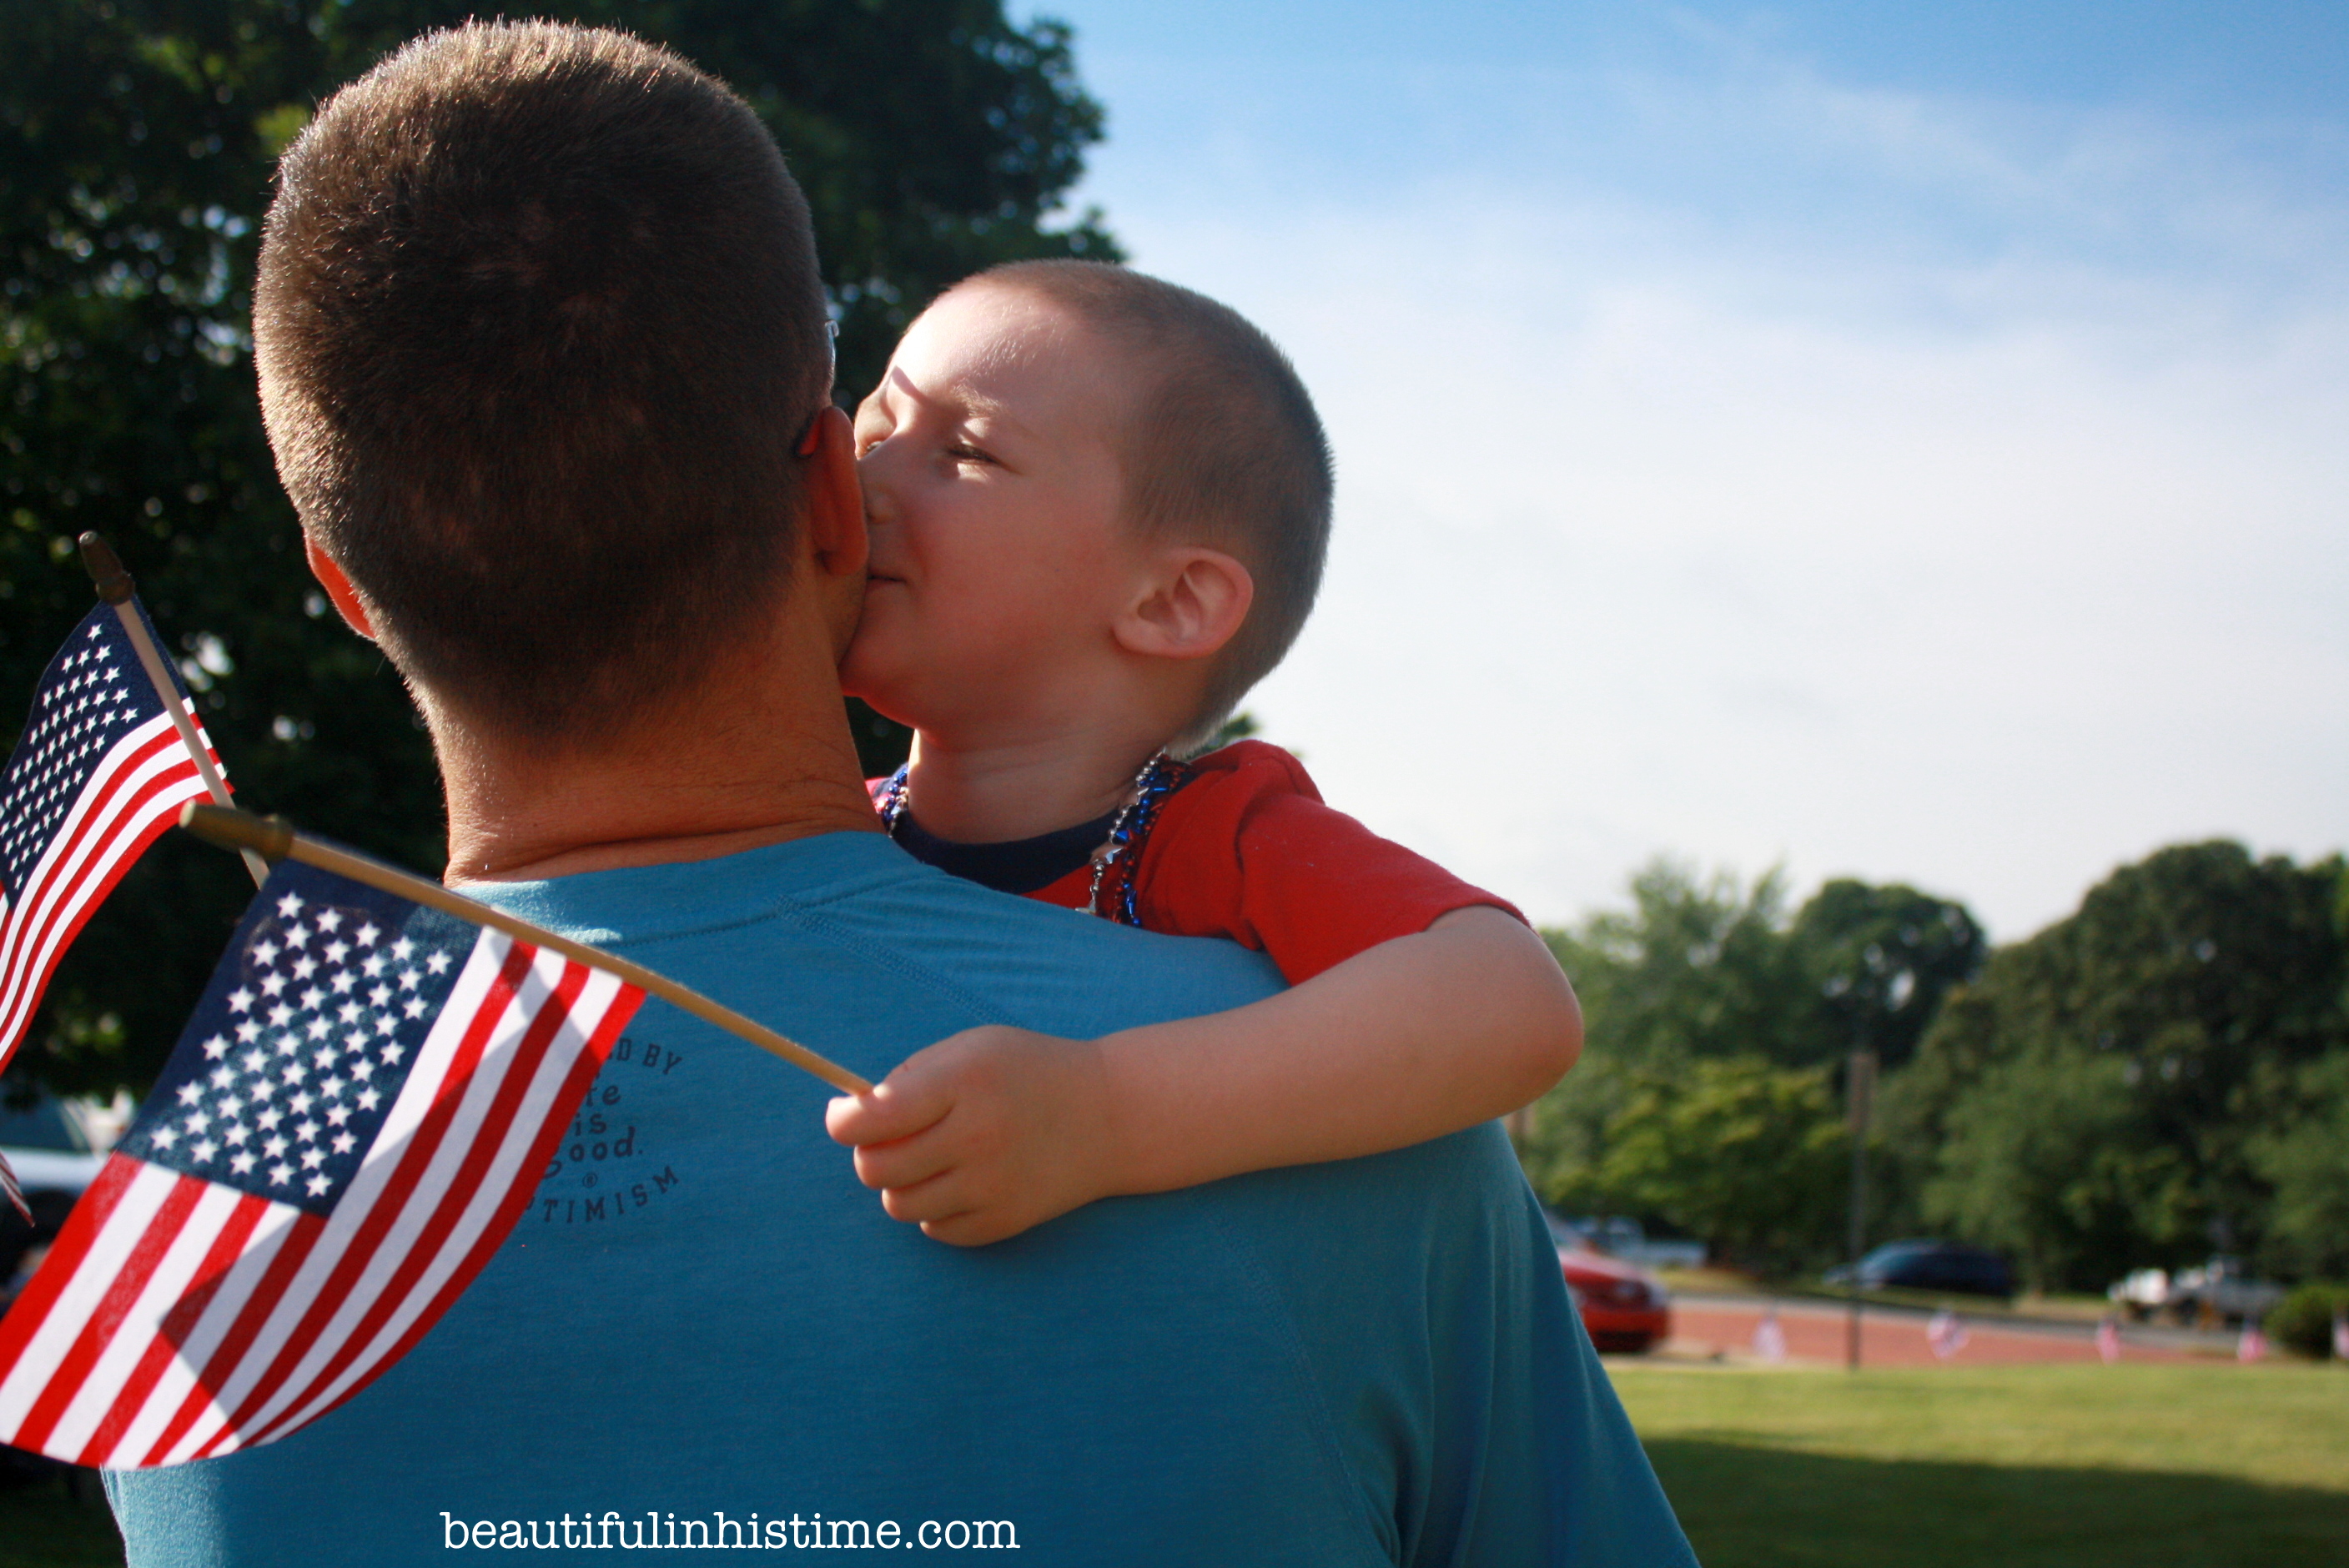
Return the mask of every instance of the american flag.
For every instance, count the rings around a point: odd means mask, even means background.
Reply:
[[[505,1238],[585,1090],[644,993],[602,972],[319,869],[287,860],[257,895],[139,1119],[114,1151],[0,1327],[0,1440],[83,1464],[134,1467],[182,1462],[278,1439],[350,1398],[423,1337]]]
[[[1952,1358],[1963,1349],[1970,1337],[1969,1331],[1961,1319],[1944,1307],[1937,1312],[1928,1324],[1927,1336],[1930,1347],[1937,1358],[1945,1361]]]
[[[0,1068],[25,1036],[55,965],[87,919],[147,845],[175,821],[181,804],[206,794],[197,769],[111,605],[93,608],[50,663],[37,686],[28,720],[0,779]]]
[[[148,845],[175,821],[181,804],[206,793],[198,769],[111,605],[93,608],[47,668],[36,688],[30,715],[0,779],[0,1070],[25,1037],[56,965],[89,915]],[[26,1212],[16,1178],[0,1158],[0,1196]]]

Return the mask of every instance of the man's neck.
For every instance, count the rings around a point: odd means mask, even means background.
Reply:
[[[682,700],[664,705],[657,719],[605,741],[557,747],[521,742],[426,699],[448,797],[450,837],[449,882],[532,880],[601,870],[708,859],[825,832],[878,830],[825,650],[807,645],[767,657],[731,659]]]

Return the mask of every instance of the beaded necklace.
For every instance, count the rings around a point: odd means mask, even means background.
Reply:
[[[1165,798],[1187,782],[1195,769],[1161,751],[1153,755],[1140,770],[1102,844],[1092,854],[1089,895],[1083,913],[1137,927],[1135,870]],[[908,766],[900,766],[883,788],[875,805],[888,833],[894,840],[906,810]]]

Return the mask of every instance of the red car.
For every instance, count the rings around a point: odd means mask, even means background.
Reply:
[[[1561,1238],[1557,1253],[1564,1278],[1595,1347],[1602,1351],[1641,1352],[1670,1335],[1669,1296],[1660,1284],[1645,1271],[1594,1251],[1578,1238]]]

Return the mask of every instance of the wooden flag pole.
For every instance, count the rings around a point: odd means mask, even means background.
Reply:
[[[610,974],[772,1054],[847,1093],[869,1093],[872,1084],[775,1031],[629,960],[561,935],[450,891],[438,883],[300,834],[282,819],[259,817],[230,808],[190,802],[181,809],[180,827],[212,843],[255,855],[270,864],[288,857],[502,933]]]
[[[114,610],[163,707],[193,758],[201,779],[214,801],[223,809],[231,805],[231,796],[191,717],[178,699],[178,685],[149,634],[147,626],[133,604],[134,582],[109,544],[95,531],[86,531],[78,537],[79,553],[93,580],[98,597]],[[268,866],[259,854],[247,848],[240,852],[257,888],[266,880]]]

